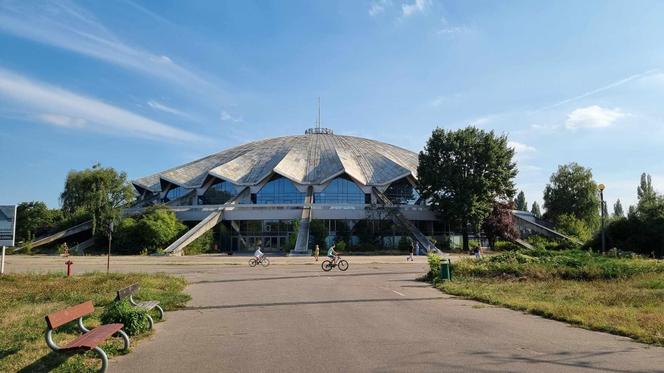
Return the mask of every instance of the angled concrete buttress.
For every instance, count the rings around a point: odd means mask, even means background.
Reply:
[[[87,221],[72,227],[50,235],[48,236],[42,237],[36,240],[31,243],[31,247],[33,248],[37,247],[54,242],[54,241],[92,229],[92,221]],[[24,247],[20,247],[14,250],[17,251]]]
[[[413,223],[408,220],[398,208],[398,206],[394,205],[391,200],[376,188],[374,186],[372,189],[378,200],[388,207],[395,207],[395,213],[391,216],[394,222],[406,228],[419,243],[426,253],[427,252],[432,249],[439,254],[443,254],[441,250],[436,247]]]
[[[312,217],[311,214],[311,205],[313,198],[313,187],[309,186],[307,189],[307,194],[305,198],[305,203],[302,211],[295,248],[289,253],[289,256],[307,256],[311,255],[309,248],[310,225]]]
[[[533,231],[543,235],[550,238],[561,239],[566,240],[579,245],[583,243],[573,238],[565,235],[536,222],[537,221],[532,221],[512,211],[512,215],[515,219],[518,226],[529,228]],[[523,246],[521,242],[515,242]],[[533,248],[529,244],[529,248]]]
[[[184,248],[196,239],[218,224],[223,218],[223,210],[220,209],[213,212],[170,245],[164,250],[164,254],[169,255],[182,255]]]

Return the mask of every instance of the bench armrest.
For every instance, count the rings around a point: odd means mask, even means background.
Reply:
[[[47,328],[47,330],[45,334],[46,345],[54,351],[57,351],[61,349],[54,340],[53,342],[52,335],[53,329],[49,328]]]
[[[129,295],[128,299],[131,305],[136,306],[139,304],[133,299],[133,295]]]
[[[86,333],[90,331],[91,330],[87,329],[83,323],[83,317],[80,317],[77,322],[79,330],[83,333]]]

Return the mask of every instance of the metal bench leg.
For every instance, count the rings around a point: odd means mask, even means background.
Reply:
[[[54,342],[52,338],[52,334],[53,330],[49,328],[46,332],[45,335],[46,342],[48,346],[52,350],[56,352],[60,350],[60,347]]]
[[[153,329],[154,324],[154,320],[153,319],[149,314],[146,314],[148,323],[148,326],[150,330]]]
[[[128,351],[128,350],[130,346],[130,341],[128,336],[122,329],[115,334],[116,336],[118,335],[122,338],[124,342],[124,346],[123,351]]]
[[[100,370],[98,371],[101,373],[105,373],[108,367],[108,358],[106,353],[99,347],[96,347],[93,349],[101,359],[102,361],[102,366]]]
[[[160,320],[163,320],[164,318],[164,311],[161,306],[157,305],[155,307],[157,310],[158,311]]]

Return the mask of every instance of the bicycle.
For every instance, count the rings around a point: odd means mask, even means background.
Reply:
[[[262,256],[260,259],[252,258],[249,260],[249,265],[250,267],[254,267],[258,264],[260,264],[264,266],[265,267],[269,266],[270,262],[268,258],[266,256]]]
[[[340,256],[336,256],[337,261],[336,264],[331,260],[330,259],[326,259],[326,260],[322,262],[321,267],[325,272],[329,272],[332,268],[336,267],[341,271],[345,271],[348,269],[349,265],[347,261],[346,260],[342,260]]]

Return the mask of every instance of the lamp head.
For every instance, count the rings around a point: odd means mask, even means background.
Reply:
[[[598,187],[599,190],[602,191],[605,189],[605,185],[603,184],[599,184]]]

